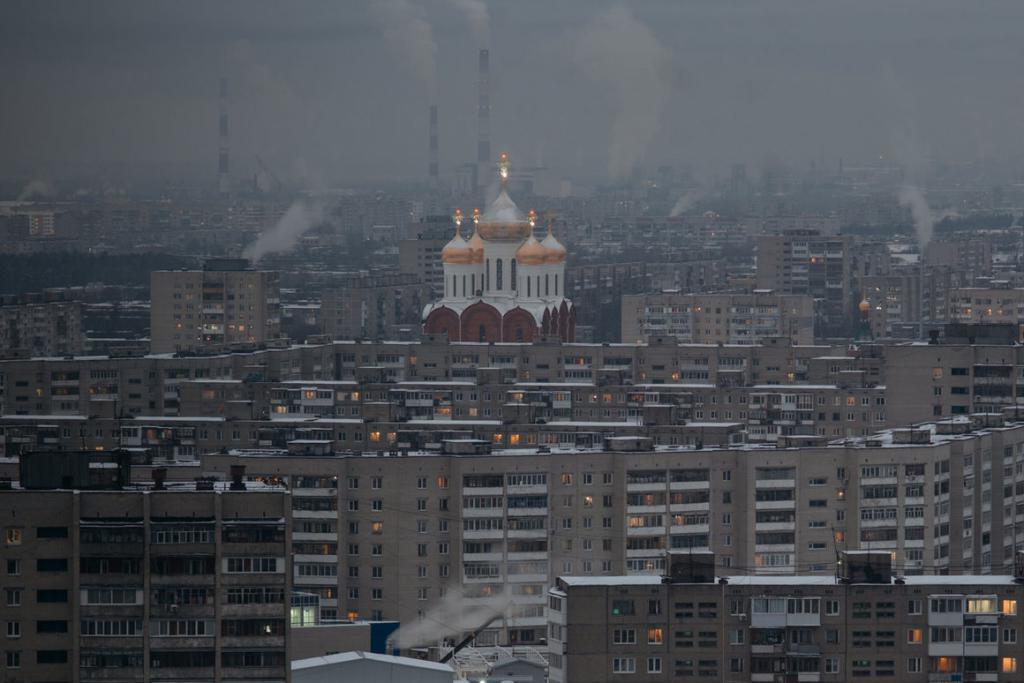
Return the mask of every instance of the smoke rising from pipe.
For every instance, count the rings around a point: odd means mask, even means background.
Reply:
[[[453,638],[457,641],[462,638],[463,632],[472,631],[483,626],[490,618],[506,613],[510,598],[507,590],[497,595],[489,597],[468,597],[460,587],[452,587],[441,602],[431,609],[420,619],[413,623],[403,623],[395,635],[395,646],[401,649],[419,646],[436,644],[443,638]]]
[[[464,14],[479,45],[483,47],[490,45],[490,20],[489,11],[483,0],[449,0],[454,7]]]
[[[691,209],[695,204],[697,200],[701,198],[702,193],[694,190],[688,190],[681,195],[676,202],[669,213],[669,217],[676,217]]]
[[[305,232],[325,219],[325,208],[321,201],[314,199],[301,199],[293,203],[274,227],[260,234],[256,241],[245,248],[241,255],[255,264],[267,254],[286,251],[294,246]]]
[[[32,199],[39,199],[51,197],[56,194],[55,188],[47,181],[38,179],[33,179],[23,188],[16,201],[22,202]]]
[[[900,189],[898,197],[901,206],[910,208],[916,235],[920,249],[923,251],[932,238],[934,225],[930,210],[926,199],[922,191],[917,187],[906,185]]]
[[[661,44],[648,26],[637,19],[625,7],[615,6],[593,18],[577,35],[574,42],[573,58],[588,79],[607,92],[612,101],[613,117],[609,139],[608,169],[611,179],[620,180],[628,176],[642,159],[658,131],[660,116],[670,89],[668,79],[669,51]]]
[[[380,25],[384,41],[423,86],[432,98],[436,91],[437,72],[436,63],[437,46],[431,25],[424,18],[421,9],[413,5],[407,0],[376,0],[370,4],[370,11]]]

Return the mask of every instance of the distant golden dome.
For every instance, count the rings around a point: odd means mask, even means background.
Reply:
[[[479,218],[477,229],[483,239],[491,241],[508,241],[525,239],[530,233],[530,222],[522,213],[508,195],[503,188],[498,196]]]
[[[562,263],[565,261],[567,253],[566,249],[555,237],[550,229],[547,234],[540,244],[545,250],[545,262],[553,264]]]
[[[515,255],[517,262],[522,265],[533,266],[546,263],[547,251],[533,235],[531,230],[531,233],[525,242],[520,246]]]
[[[467,243],[472,253],[472,258],[471,263],[479,264],[484,262],[484,243],[480,236],[478,231],[475,231]]]
[[[470,245],[461,235],[457,228],[456,234],[442,250],[441,254],[443,262],[447,264],[469,264],[473,262],[473,253]]]
[[[869,303],[866,298],[859,303],[858,308],[861,313],[865,313],[869,311],[870,307],[870,303]]]

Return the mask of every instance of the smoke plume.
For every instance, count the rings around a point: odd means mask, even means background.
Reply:
[[[490,42],[490,22],[489,11],[486,4],[481,0],[450,0],[451,4],[464,14],[478,43],[482,46],[487,46]]]
[[[22,190],[18,196],[16,201],[22,202],[34,199],[38,199],[51,197],[56,194],[55,189],[49,182],[44,180],[34,179],[29,182]]]
[[[242,255],[253,263],[257,263],[264,256],[271,253],[286,251],[295,245],[304,233],[322,221],[325,216],[325,206],[317,199],[301,199],[292,204],[275,226],[269,230],[262,233],[256,241],[245,248]]]
[[[472,631],[481,627],[489,620],[506,612],[510,600],[507,592],[488,597],[469,597],[458,586],[452,586],[443,600],[415,622],[402,624],[395,636],[395,645],[400,649],[426,645],[434,645],[444,638],[453,638],[457,642],[462,638],[463,632]]]
[[[432,97],[436,91],[436,59],[437,47],[431,25],[424,18],[420,9],[414,6],[407,0],[377,0],[370,4],[371,12],[380,25],[384,41],[416,77]]]
[[[919,247],[923,251],[932,238],[933,232],[933,221],[929,207],[923,192],[917,187],[906,185],[899,190],[899,201],[901,206],[910,208]]]
[[[627,177],[643,157],[658,131],[660,116],[669,92],[668,73],[670,53],[658,40],[649,27],[637,19],[624,7],[613,7],[593,18],[578,34],[574,42],[573,58],[586,76],[609,95],[612,101],[613,117],[610,134],[608,168],[611,179],[618,180]]]
[[[700,192],[693,190],[686,190],[678,199],[669,213],[669,217],[676,217],[682,214],[692,208],[696,202],[701,196]]]

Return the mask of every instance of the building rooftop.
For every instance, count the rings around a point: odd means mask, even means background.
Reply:
[[[352,651],[324,656],[292,661],[291,666],[292,671],[301,670],[365,660],[386,664],[438,671],[454,674],[452,667],[444,664],[412,658],[378,654],[359,651]]]
[[[784,576],[772,575],[717,576],[715,581],[726,580],[729,586],[832,586],[839,585],[837,578],[831,575],[788,575]],[[901,581],[910,586],[991,586],[1018,585],[1012,575],[965,575],[916,575],[900,577]],[[664,581],[662,575],[628,575],[624,576],[568,576],[558,577],[564,584],[574,587],[599,586],[617,587],[661,585]],[[895,584],[895,580],[890,580],[889,585]],[[888,585],[886,584],[864,584],[868,585]]]

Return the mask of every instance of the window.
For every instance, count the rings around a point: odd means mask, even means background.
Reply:
[[[613,632],[613,643],[619,645],[629,645],[636,644],[636,634],[635,629],[629,628],[616,628]]]
[[[20,528],[7,528],[5,535],[5,544],[9,546],[14,545],[21,545],[23,538],[23,530]]]
[[[647,632],[648,644],[653,645],[659,645],[663,644],[663,629],[660,627],[648,627]]]
[[[907,601],[907,613],[911,615],[920,615],[922,612],[922,601],[919,599],[912,599]]]
[[[6,606],[11,607],[17,607],[21,605],[21,589],[16,589],[10,588],[5,590],[5,598]]]
[[[623,600],[613,600],[611,614],[614,616],[627,616],[635,614],[634,602],[631,600]]]
[[[37,591],[37,603],[68,603],[68,590],[50,589],[41,589]]]
[[[840,614],[840,602],[837,600],[825,600],[825,614],[829,616],[834,616]]]
[[[745,641],[745,631],[742,629],[735,629],[730,631],[730,636],[729,641],[730,645],[743,645]]]
[[[7,574],[12,576],[21,575],[21,559],[9,559],[6,564]]]
[[[68,652],[65,650],[38,650],[37,653],[36,660],[37,664],[65,664],[68,660]]]
[[[839,661],[837,657],[829,657],[825,659],[825,665],[824,670],[826,674],[835,674],[839,673]]]
[[[20,638],[21,634],[20,622],[14,621],[7,621],[7,638]]]
[[[730,672],[735,673],[742,673],[744,669],[744,658],[730,658]]]
[[[907,630],[907,644],[921,644],[923,639],[923,630],[920,628],[912,628]]]
[[[1005,615],[1017,615],[1017,599],[1003,599],[1001,606],[1001,612]]]
[[[1012,644],[1017,642],[1017,630],[1014,628],[1004,628],[1002,638],[1003,643]]]
[[[648,657],[647,662],[647,673],[662,673],[662,662],[660,657]]]
[[[1001,660],[1001,672],[1006,673],[1016,673],[1018,668],[1017,657],[1003,657]]]
[[[635,665],[635,657],[617,657],[613,659],[612,673],[628,674],[635,673],[636,670]]]
[[[912,657],[907,659],[907,673],[922,673],[922,659],[919,657]]]
[[[278,558],[270,557],[232,557],[226,559],[226,569],[227,573],[274,573],[278,572]]]

